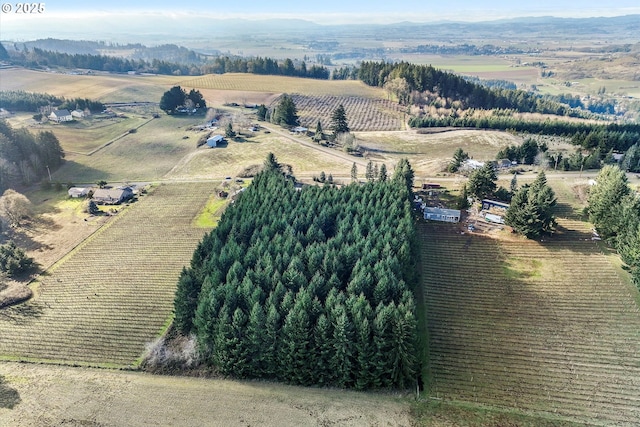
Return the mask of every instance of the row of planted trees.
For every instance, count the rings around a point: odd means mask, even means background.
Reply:
[[[596,184],[591,187],[588,200],[588,208],[589,218],[602,238],[606,240],[611,246],[615,247],[629,271],[635,284],[640,288],[640,196],[631,190],[626,174],[618,167],[614,165],[608,165],[601,170],[596,179]]]
[[[356,388],[403,387],[414,383],[417,370],[416,318],[412,284],[416,283],[414,275],[414,233],[404,167],[391,180],[349,185],[340,189],[330,185],[309,187],[297,192],[291,179],[285,178],[272,154],[266,169],[224,214],[217,228],[205,237],[195,252],[190,267],[181,273],[175,300],[175,326],[184,334],[195,333],[206,361],[227,376],[273,379],[298,384],[314,384]]]

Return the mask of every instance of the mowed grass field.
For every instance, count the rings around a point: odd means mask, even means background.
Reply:
[[[82,369],[60,366],[8,363],[0,363],[0,425],[5,426],[153,426],[209,426],[213,427],[248,426],[298,427],[303,426],[412,426],[409,400],[399,395],[365,393],[332,389],[296,387],[272,383],[150,375],[141,373],[99,369]]]
[[[0,313],[0,360],[23,360],[114,367],[134,367],[145,350],[145,345],[160,334],[171,318],[176,282],[182,266],[189,264],[194,249],[206,230],[191,225],[215,188],[212,183],[188,184],[163,184],[122,211],[108,223],[38,278],[34,287],[36,296],[24,304],[3,309]]]
[[[462,226],[421,222],[419,229],[422,245],[421,270],[428,324],[430,363],[430,388],[432,396],[447,400],[462,401],[564,417],[577,421],[599,425],[637,426],[640,422],[640,311],[634,300],[639,296],[613,258],[602,252],[602,246],[591,240],[590,226],[580,220],[574,209],[575,201],[560,199],[558,234],[537,242],[504,235],[497,239],[475,234],[461,233]]]

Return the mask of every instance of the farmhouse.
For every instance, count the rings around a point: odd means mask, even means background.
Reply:
[[[206,145],[211,148],[213,148],[224,141],[224,137],[221,135],[215,135],[207,139]]]
[[[68,193],[69,197],[76,198],[86,197],[92,189],[89,187],[72,187],[68,189]]]
[[[123,187],[121,188],[115,188],[117,189],[110,188],[96,189],[93,195],[93,199],[96,203],[101,204],[119,204],[132,198],[134,193],[130,187]]]
[[[448,209],[431,207],[425,207],[424,212],[424,219],[438,221],[456,223],[460,221],[461,210]]]
[[[73,117],[69,111],[65,109],[61,110],[56,110],[52,111],[48,118],[52,121],[54,121],[59,123],[61,122],[72,121]]]

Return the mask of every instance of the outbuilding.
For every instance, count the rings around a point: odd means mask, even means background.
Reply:
[[[206,145],[211,148],[213,148],[224,141],[224,137],[221,135],[214,135],[207,139]]]
[[[440,208],[430,207],[425,207],[424,212],[424,219],[436,221],[455,223],[460,221],[461,212],[460,210]]]
[[[89,187],[71,187],[68,189],[68,193],[69,197],[74,198],[79,198],[86,197],[92,189]]]

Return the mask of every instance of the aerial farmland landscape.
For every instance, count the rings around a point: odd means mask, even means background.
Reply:
[[[212,5],[197,1],[179,10],[168,2],[115,2],[98,6],[72,2],[2,3],[0,18],[0,426],[340,426],[517,427],[639,426],[640,418],[640,9],[634,2],[544,1],[528,6],[495,1],[430,4],[409,1],[306,4],[245,2]]]

